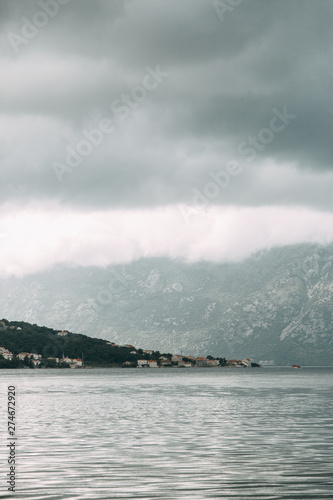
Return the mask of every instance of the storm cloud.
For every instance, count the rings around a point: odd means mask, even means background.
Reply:
[[[41,266],[46,267],[58,261],[83,265],[93,262],[102,265],[112,262],[163,254],[173,257],[222,260],[245,257],[258,248],[304,241],[333,241],[327,222],[331,220],[333,183],[332,98],[333,89],[331,56],[333,45],[332,21],[333,5],[329,0],[252,0],[245,1],[169,0],[110,1],[106,0],[3,0],[0,5],[0,134],[0,176],[2,191],[0,202],[0,253],[5,274],[35,270],[34,257],[44,245],[47,220],[58,221]],[[25,226],[35,236],[30,248],[31,260],[22,259],[13,230],[23,231]],[[85,237],[74,241],[72,232],[71,245],[80,246],[80,252],[58,252],[75,220]],[[238,231],[243,232],[242,252],[237,250]],[[246,230],[250,214],[253,218],[253,232]],[[237,229],[226,223],[231,213]],[[198,221],[205,220],[208,230],[204,233]],[[109,240],[116,227],[120,239]],[[124,224],[120,228],[116,217],[120,212]],[[23,264],[15,266],[13,256]]]

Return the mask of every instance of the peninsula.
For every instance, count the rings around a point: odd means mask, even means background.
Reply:
[[[73,368],[96,367],[152,368],[234,367],[241,368],[256,367],[260,366],[249,358],[242,360],[214,357],[210,355],[195,357],[181,354],[163,353],[149,349],[136,348],[132,345],[119,345],[108,340],[95,338],[80,334],[72,333],[66,330],[57,330],[24,322],[1,319],[0,324],[0,368]]]

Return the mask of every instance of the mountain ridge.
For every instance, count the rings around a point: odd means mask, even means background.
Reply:
[[[229,358],[234,354],[276,364],[332,365],[333,323],[333,245],[297,245],[262,251],[239,263],[216,263],[208,262],[188,263],[162,258],[144,259],[128,264],[98,268],[65,268],[60,266],[50,271],[22,278],[9,278],[0,281],[0,299],[3,316],[65,329],[111,340],[120,344],[129,344],[171,352],[185,352],[190,355],[210,354]]]

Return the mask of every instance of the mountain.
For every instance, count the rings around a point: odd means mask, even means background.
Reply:
[[[333,339],[333,246],[299,245],[277,248],[259,253],[239,263],[214,263],[208,262],[188,263],[166,259],[143,259],[130,264],[100,268],[73,268],[57,267],[50,271],[21,278],[2,279],[0,283],[0,316],[46,325],[109,340],[121,344],[131,344],[160,351],[196,355],[204,353],[223,357],[252,358],[257,361],[266,361],[281,365],[291,364],[332,365]]]

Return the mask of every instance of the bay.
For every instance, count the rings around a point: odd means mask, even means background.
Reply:
[[[320,499],[333,497],[333,474],[332,469],[333,447],[333,368],[307,367],[300,369],[266,367],[257,369],[110,369],[64,370],[0,370],[1,400],[1,499],[13,496],[6,488],[7,460],[7,429],[6,402],[8,385],[15,385],[17,398],[17,491],[14,497],[34,500],[51,499],[108,499],[269,499]]]

